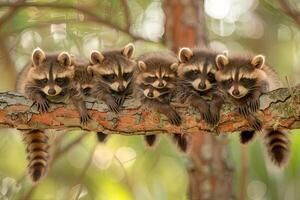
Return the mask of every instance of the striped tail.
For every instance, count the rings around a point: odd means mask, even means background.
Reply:
[[[289,133],[286,131],[279,129],[281,130],[266,130],[265,139],[265,144],[267,151],[269,157],[272,162],[279,167],[286,165],[289,159],[290,151],[290,146]]]
[[[43,131],[39,130],[33,130],[25,134],[25,138],[24,139],[27,145],[26,151],[28,155],[27,160],[29,161],[28,166],[28,172],[33,182],[38,182],[46,173],[48,168],[49,162],[49,148],[48,137]]]
[[[101,143],[105,144],[107,141],[109,135],[107,134],[105,134],[101,132],[97,132],[97,140]]]
[[[144,138],[145,142],[148,147],[152,147],[155,146],[156,143],[158,139],[158,136],[155,134],[151,134],[153,135],[145,135]]]
[[[174,142],[178,148],[180,150],[185,153],[186,151],[187,153],[188,145],[188,140],[186,136],[181,134],[173,134],[173,138]]]

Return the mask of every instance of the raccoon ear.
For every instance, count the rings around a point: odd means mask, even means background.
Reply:
[[[103,61],[105,58],[101,52],[94,50],[90,55],[90,60],[91,64],[95,65],[96,64],[103,62]]]
[[[46,59],[46,55],[43,50],[38,47],[39,48],[34,49],[33,53],[32,54],[32,63],[35,65],[33,66],[38,66]]]
[[[122,54],[128,58],[131,58],[133,56],[135,49],[134,44],[132,43],[130,43],[126,45],[122,50]]]
[[[142,71],[146,70],[147,66],[146,65],[143,61],[138,61],[138,68],[141,72]]]
[[[70,53],[65,52],[61,52],[58,56],[57,59],[59,62],[61,64],[66,67],[71,66],[72,60],[71,62],[71,58],[69,54]]]
[[[222,52],[223,56],[224,54],[227,58],[229,54],[228,50],[225,50]]]
[[[216,59],[216,63],[218,70],[222,70],[229,62],[228,57],[222,54],[218,54],[220,55],[217,55]]]
[[[184,63],[188,61],[189,61],[189,60],[193,55],[193,53],[191,49],[189,48],[183,47],[185,48],[182,48],[180,49],[178,54],[178,58],[180,62]]]
[[[252,59],[251,63],[252,67],[253,65],[254,67],[259,69],[264,65],[265,61],[265,56],[261,55],[257,55]]]
[[[177,71],[178,67],[178,63],[174,63],[170,66],[171,70],[176,71]]]

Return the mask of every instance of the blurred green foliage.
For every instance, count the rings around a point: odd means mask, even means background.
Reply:
[[[96,136],[92,133],[88,134],[80,143],[56,160],[50,170],[46,179],[36,187],[32,195],[32,200],[57,199],[130,200],[134,199],[153,200],[162,200],[166,199],[187,200],[187,189],[188,177],[185,169],[188,163],[187,157],[178,152],[166,136],[162,138],[158,146],[154,149],[145,149],[141,136],[113,136],[106,145],[98,144],[92,158],[92,161],[80,185],[77,181],[91,153],[96,142]],[[277,4],[270,0],[228,1],[217,1],[220,7],[224,6],[221,11],[214,7],[215,0],[206,0],[207,30],[211,47],[221,50],[228,49],[230,53],[236,53],[248,51],[265,54],[269,63],[276,68],[282,78],[287,76],[292,84],[299,83],[300,63],[300,35],[299,28],[282,12]],[[130,35],[99,23],[91,22],[80,13],[70,9],[66,10],[31,7],[18,10],[14,15],[11,20],[0,29],[0,40],[5,42],[11,60],[18,71],[25,65],[33,49],[38,46],[48,51],[54,51],[65,50],[88,57],[92,49],[102,50],[106,48],[121,46],[133,40]],[[275,169],[264,156],[264,150],[261,146],[259,137],[248,147],[244,147],[244,154],[236,133],[228,135],[230,152],[229,161],[235,169],[233,175],[235,195],[239,195],[242,175],[241,170],[242,162],[246,162],[248,178],[246,188],[246,199],[257,200],[291,200],[299,198],[300,192],[297,188],[300,184],[300,148],[300,131],[296,130],[291,134],[292,148],[292,155],[288,166],[281,170]],[[26,157],[21,135],[17,130],[1,129],[0,146],[0,199],[19,199],[28,193],[32,187],[30,182],[24,177],[26,173]],[[143,37],[151,42],[136,41],[137,56],[147,51],[162,50],[168,49],[162,44],[157,42],[162,37],[164,18],[160,1],[142,0],[128,0],[132,23],[129,31],[137,36]],[[124,9],[120,0],[94,0],[90,1],[66,0],[37,1],[33,0],[29,2],[52,3],[60,3],[88,7],[91,12],[109,21],[122,29],[126,29]],[[80,130],[64,133],[51,134],[56,145],[54,149],[61,149],[82,134]],[[7,81],[7,77],[2,77],[0,72],[0,91],[12,90]],[[4,58],[0,57],[0,70],[6,70],[4,64]],[[291,1],[295,8],[300,8],[298,1]],[[4,8],[0,8],[0,16],[8,11]]]

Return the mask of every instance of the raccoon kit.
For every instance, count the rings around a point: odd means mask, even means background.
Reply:
[[[168,118],[171,123],[177,126],[181,124],[181,118],[174,108],[170,104],[171,101],[175,94],[176,84],[176,78],[177,62],[176,57],[166,53],[147,53],[140,57],[138,63],[138,70],[135,81],[136,87],[137,96],[139,96],[143,105],[159,113],[163,114]],[[148,145],[152,146],[156,140],[156,135],[149,135],[145,136],[145,140]]]
[[[73,86],[74,69],[70,55],[66,52],[62,52],[58,54],[47,54],[38,48],[33,51],[31,60],[20,73],[17,80],[17,91],[34,101],[37,107],[40,112],[47,112],[50,107],[49,101],[60,102],[67,102],[70,100],[74,103],[80,114],[81,123],[85,123],[88,121],[89,117],[84,101],[82,101],[79,93]],[[25,133],[25,140],[27,144],[27,150],[29,163],[28,166],[30,176],[33,182],[39,181],[46,173],[49,163],[49,158],[50,156],[48,150],[49,146],[48,141],[48,137],[43,130],[33,130]]]
[[[93,96],[100,100],[104,101],[111,111],[118,113],[124,102],[126,97],[132,93],[132,80],[136,66],[136,62],[132,57],[135,49],[133,44],[129,43],[124,48],[120,49],[112,50],[108,50],[101,52],[97,51],[93,51],[90,56],[90,60],[91,64],[88,68],[88,72],[93,75],[94,85],[92,91]],[[97,135],[99,141],[103,142],[107,139],[107,135],[103,133],[99,132]]]
[[[209,50],[203,49],[199,49],[181,48],[178,54],[179,63],[178,70],[178,77],[179,81],[178,88],[178,97],[183,104],[184,102],[196,108],[200,113],[203,119],[208,123],[214,125],[218,123],[220,116],[220,110],[224,101],[224,98],[221,91],[219,90],[215,76],[216,70],[217,70],[215,61],[217,54]]]
[[[229,98],[238,106],[239,113],[247,119],[253,130],[247,131],[243,131],[241,134],[241,142],[245,143],[252,139],[256,131],[261,130],[261,123],[253,114],[258,111],[260,104],[259,98],[261,94],[274,90],[282,86],[281,82],[278,77],[278,76],[272,68],[265,64],[265,57],[261,55],[251,56],[240,56],[229,58],[225,55],[218,55],[216,59],[218,70],[216,74],[216,78],[223,90],[227,93]],[[278,166],[280,166],[286,163],[289,157],[290,145],[288,133],[284,130],[279,129],[277,130],[273,129],[263,130],[265,137],[265,144],[269,156],[274,163]]]

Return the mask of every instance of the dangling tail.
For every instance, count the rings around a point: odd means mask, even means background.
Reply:
[[[181,134],[173,134],[173,139],[175,143],[179,150],[180,150],[185,153],[186,151],[187,153],[188,145],[188,141],[186,136]]]
[[[39,130],[32,130],[32,131],[25,133],[25,137],[24,139],[27,145],[26,151],[28,155],[27,160],[29,161],[28,166],[28,172],[33,182],[38,182],[46,173],[48,168],[49,162],[49,148],[48,137],[43,131]]]
[[[256,131],[252,130],[250,131],[244,131],[240,132],[240,142],[243,144],[245,144],[251,141],[254,137],[256,133]]]
[[[290,152],[290,145],[289,134],[287,131],[283,130],[279,129],[281,130],[266,130],[265,136],[264,141],[265,139],[265,145],[267,152],[268,155],[270,159],[276,166],[280,167],[285,165],[288,163]]]
[[[109,135],[107,134],[105,134],[101,132],[97,132],[97,138],[100,143],[106,143]]]
[[[158,139],[158,136],[155,134],[151,134],[153,135],[145,135],[144,138],[145,142],[148,147],[153,147],[156,143]]]

